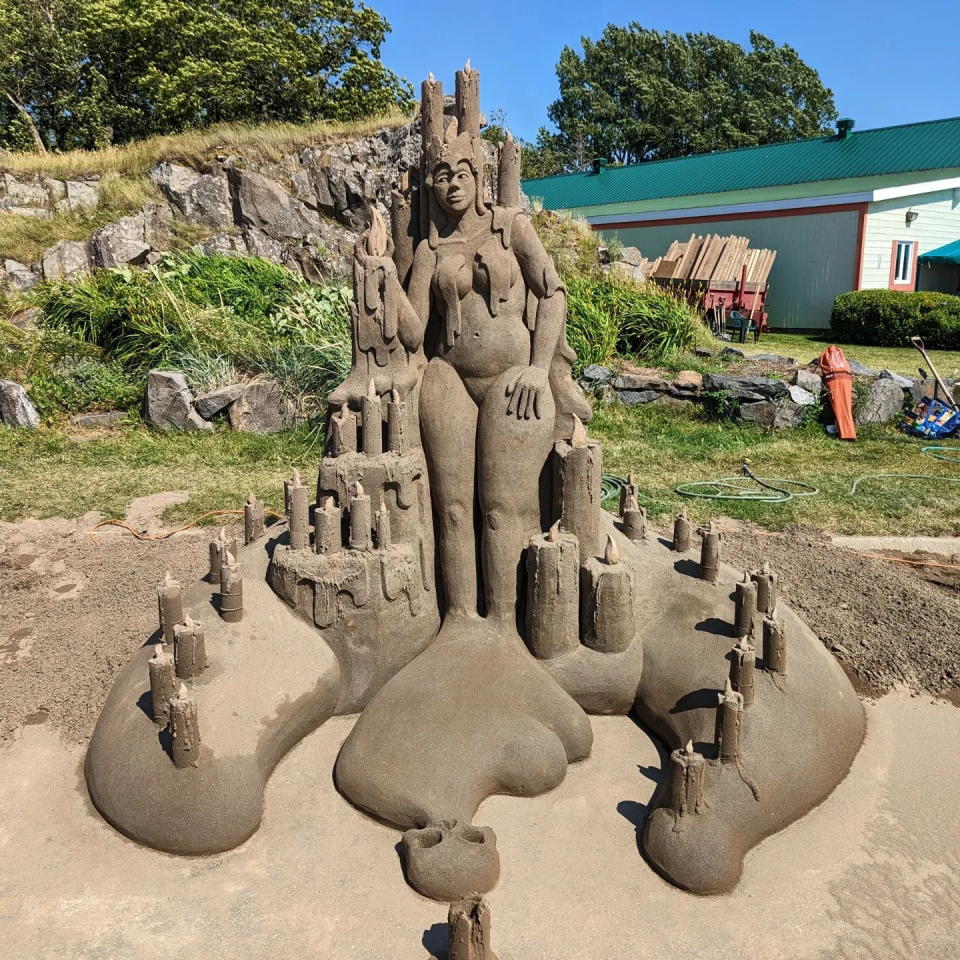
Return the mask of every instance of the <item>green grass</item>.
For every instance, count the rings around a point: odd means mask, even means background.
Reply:
[[[306,477],[313,476],[322,453],[323,437],[318,430],[297,430],[266,437],[223,430],[213,435],[194,433],[157,433],[137,425],[79,441],[62,430],[44,428],[35,432],[0,429],[0,519],[10,521],[23,517],[79,516],[96,509],[105,517],[124,517],[131,499],[169,490],[186,490],[191,496],[187,503],[170,508],[162,519],[173,526],[210,510],[240,508],[252,489],[271,510],[283,511],[282,481],[290,474],[291,466],[297,466]]]
[[[960,484],[891,480],[866,482],[855,498],[848,495],[852,480],[864,474],[904,472],[960,477],[960,468],[920,455],[922,443],[886,427],[862,428],[859,441],[848,445],[826,436],[818,426],[772,434],[753,427],[690,418],[690,414],[653,406],[631,407],[597,404],[590,430],[603,444],[606,473],[637,475],[641,502],[665,528],[682,505],[698,521],[721,515],[752,521],[773,530],[801,522],[838,534],[960,535]],[[10,521],[23,517],[76,516],[95,509],[105,516],[123,517],[132,498],[174,489],[189,491],[189,502],[169,509],[162,519],[172,526],[210,510],[239,508],[251,488],[274,511],[282,507],[282,481],[296,464],[307,478],[313,477],[322,452],[322,433],[303,430],[265,437],[219,430],[212,435],[192,433],[157,434],[137,425],[78,441],[61,430],[46,428],[33,432],[0,429],[0,519]],[[820,488],[820,495],[781,506],[689,500],[672,493],[678,483],[735,475],[744,456],[759,475],[798,479]]]
[[[589,431],[603,442],[605,472],[623,475],[633,470],[638,479],[641,505],[665,525],[683,505],[697,521],[721,515],[752,521],[773,530],[799,522],[836,534],[960,535],[960,484],[904,480],[865,481],[854,498],[848,495],[852,482],[861,475],[881,473],[911,473],[960,478],[960,466],[936,461],[919,453],[924,443],[888,427],[861,427],[856,443],[844,443],[826,435],[818,425],[788,431],[768,432],[752,426],[692,418],[689,413],[650,406],[596,405]],[[688,499],[672,492],[678,484],[737,475],[742,458],[749,458],[756,475],[800,480],[821,489],[817,497],[798,499],[782,506]]]
[[[763,334],[759,343],[731,344],[748,354],[763,353],[774,353],[793,357],[803,365],[817,356],[828,346],[837,341],[822,338],[825,334],[811,335],[779,333]],[[876,370],[887,369],[906,376],[918,377],[917,368],[925,365],[919,353],[913,347],[881,347],[840,344],[846,356]],[[928,352],[942,377],[951,377],[955,370],[960,370],[960,351],[937,350]]]

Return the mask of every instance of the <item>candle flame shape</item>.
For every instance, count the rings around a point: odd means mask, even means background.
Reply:
[[[734,699],[734,692],[729,676],[726,680],[723,696],[723,700],[730,700]]]
[[[637,497],[635,493],[631,491],[628,494],[625,501],[625,510],[639,510],[639,505]]]
[[[367,234],[366,246],[369,255],[375,257],[383,257],[387,250],[387,233],[385,223],[376,206],[372,206],[371,224]]]
[[[764,561],[761,568],[761,572],[764,574],[769,574],[771,571],[770,565],[768,561]]]
[[[587,445],[588,439],[587,432],[581,420],[574,413],[573,418],[573,426],[570,438],[570,444],[574,447],[581,447]]]
[[[162,639],[155,644],[155,647],[153,659],[158,660],[164,655],[163,644]]]
[[[465,74],[469,75],[472,71],[470,58],[468,58],[465,64],[464,71]]]
[[[334,500],[332,496],[329,496],[324,499],[323,506],[323,511],[329,513],[333,512],[335,509],[335,505]]]
[[[398,389],[394,386],[391,387],[391,403],[400,403],[400,394]]]
[[[558,542],[560,538],[560,520],[557,520],[549,529],[547,533],[547,540],[550,542]]]
[[[432,83],[435,82],[435,77],[432,71],[428,73],[428,82]]]
[[[188,629],[193,629],[200,624],[197,624],[191,617],[188,612],[184,619],[184,626]]]
[[[224,559],[223,563],[228,566],[232,566],[236,564],[236,559],[234,555],[227,549]]]
[[[341,417],[346,417],[349,413],[349,403],[346,401],[344,401],[340,409],[340,413]]]
[[[685,746],[685,751],[688,756],[692,756],[694,752],[692,741],[688,740]]]
[[[355,485],[354,492],[354,497],[360,497],[364,495],[364,490],[360,481],[358,480]]]
[[[226,542],[226,536],[225,527],[221,526],[218,537],[221,542]]]
[[[170,585],[174,583],[174,582],[168,569],[165,573],[163,583],[164,586]]]
[[[177,694],[178,699],[184,700],[189,698],[189,694],[186,685],[182,682],[181,682],[178,689]]]
[[[378,398],[378,394],[376,389],[375,380],[371,378],[368,384],[367,395],[368,399],[374,400]]]
[[[612,535],[608,534],[604,555],[604,562],[608,565],[615,565],[621,562],[621,555]]]
[[[302,486],[301,476],[299,470],[294,467],[292,471],[292,479],[291,484],[293,487],[297,487]]]

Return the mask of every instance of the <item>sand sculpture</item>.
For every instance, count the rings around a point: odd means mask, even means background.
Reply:
[[[441,84],[431,78],[422,87],[423,162],[394,195],[389,231],[377,213],[355,249],[352,371],[330,399],[329,437],[314,491],[296,471],[285,484],[286,522],[266,528],[263,506],[252,494],[245,507],[244,544],[220,535],[211,543],[209,577],[185,590],[168,578],[158,587],[161,633],[126,667],[107,700],[85,762],[90,796],[105,818],[126,835],[163,851],[200,856],[235,847],[258,829],[264,787],[279,758],[333,714],[360,715],[335,764],[335,786],[351,804],[400,830],[405,878],[418,892],[451,902],[488,892],[497,881],[501,854],[493,830],[473,822],[479,805],[490,795],[536,796],[559,785],[570,763],[587,758],[593,739],[588,713],[635,715],[673,752],[643,833],[644,856],[667,880],[697,894],[733,888],[748,849],[820,803],[844,776],[864,736],[860,703],[834,658],[778,596],[777,576],[766,568],[744,575],[722,565],[722,533],[714,523],[700,531],[700,563],[690,555],[696,533],[682,514],[669,541],[650,531],[633,482],[627,482],[617,518],[601,509],[602,448],[587,435],[590,408],[571,378],[572,352],[565,341],[565,288],[519,204],[519,153],[511,140],[499,152],[495,205],[489,200],[479,136],[478,74],[468,67],[457,74],[455,110],[446,112]],[[455,921],[466,928],[484,927],[476,907]],[[462,956],[488,956],[476,946]]]

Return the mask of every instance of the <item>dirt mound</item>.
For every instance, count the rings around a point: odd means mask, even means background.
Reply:
[[[960,677],[960,583],[960,571],[895,562],[830,544],[826,536],[810,528],[795,528],[779,535],[745,527],[725,535],[724,559],[745,569],[754,569],[767,560],[780,575],[781,594],[831,649],[863,693],[884,693],[902,682],[918,693],[930,693],[956,702]],[[930,561],[942,564],[949,561],[944,556],[929,555]],[[925,559],[909,554],[896,559]]]
[[[97,531],[102,545],[96,546],[85,533],[99,517],[93,515],[74,520],[27,520],[0,527],[0,741],[11,738],[23,724],[50,722],[70,741],[87,741],[114,679],[133,653],[157,628],[156,584],[166,570],[186,584],[206,573],[208,531],[190,533],[159,542],[141,542],[117,528]]]

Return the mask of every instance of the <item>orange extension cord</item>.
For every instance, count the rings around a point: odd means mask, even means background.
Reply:
[[[141,533],[136,530],[124,520],[113,518],[101,521],[89,529],[87,533],[93,543],[97,546],[102,545],[94,533],[98,528],[109,525],[118,526],[128,531],[137,539],[144,542],[161,541],[195,526],[208,517],[223,515],[243,515],[244,511],[240,509],[218,510],[204,513],[182,526],[162,533],[150,535]],[[265,514],[278,519],[285,519],[282,515],[270,510],[264,510]]]

